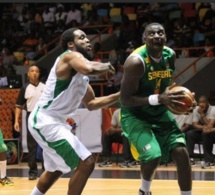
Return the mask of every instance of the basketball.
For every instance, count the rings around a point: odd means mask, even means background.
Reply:
[[[190,112],[191,110],[194,106],[195,99],[193,94],[192,94],[190,90],[185,87],[179,86],[175,86],[171,88],[170,91],[171,92],[184,91],[182,92],[181,93],[186,96],[185,97],[177,99],[179,101],[184,103],[184,105],[180,105],[176,103],[170,104],[172,105],[167,105],[167,108],[174,114],[178,115],[182,115]]]

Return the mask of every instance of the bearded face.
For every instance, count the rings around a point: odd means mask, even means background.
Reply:
[[[88,48],[83,47],[79,45],[75,44],[76,50],[76,51],[81,53],[86,59],[91,60],[92,60],[92,56],[90,50],[89,52]]]
[[[91,49],[91,44],[85,33],[81,30],[76,30],[74,33],[74,42],[73,40],[74,46],[76,51],[81,53],[83,56],[89,60],[92,60],[91,54],[92,48]]]

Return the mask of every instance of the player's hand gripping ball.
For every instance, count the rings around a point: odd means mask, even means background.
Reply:
[[[171,103],[173,104],[167,105],[167,108],[174,114],[178,115],[189,114],[191,112],[192,112],[196,105],[196,103],[194,95],[190,90],[185,87],[181,86],[173,86],[173,87],[169,89],[170,94],[172,92],[176,93],[175,92],[181,91],[180,93],[184,95],[184,97],[177,99],[178,101],[183,103],[184,104]]]

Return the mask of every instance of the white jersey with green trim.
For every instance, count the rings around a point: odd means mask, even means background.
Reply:
[[[66,80],[58,79],[56,75],[56,67],[59,61],[61,56],[59,56],[56,60],[54,65],[51,70],[44,89],[42,94],[37,104],[41,108],[40,111],[44,112],[48,112],[49,115],[60,118],[65,118],[63,119],[70,117],[77,109],[81,103],[82,99],[84,96],[86,92],[88,84],[89,84],[89,80],[88,76],[83,75],[79,73],[77,73],[71,78]]]

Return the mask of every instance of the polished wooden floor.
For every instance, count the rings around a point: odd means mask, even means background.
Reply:
[[[115,164],[111,167],[105,168],[101,168],[97,165],[88,182],[82,194],[83,195],[111,195],[115,194],[124,195],[137,195],[140,184],[139,167],[133,168],[121,168]],[[37,180],[31,181],[28,180],[28,168],[26,163],[21,163],[18,165],[9,165],[7,170],[8,175],[14,182],[14,186],[0,186],[0,195],[29,195]],[[174,165],[169,165],[166,167],[159,167],[156,174],[155,179],[152,184],[152,188],[153,195],[180,195],[180,194],[177,182],[177,178],[176,169]],[[215,169],[201,169],[198,163],[193,169],[193,195],[215,195]],[[55,185],[48,191],[47,195],[66,195],[68,183],[69,178],[72,173],[65,175],[55,183]]]

